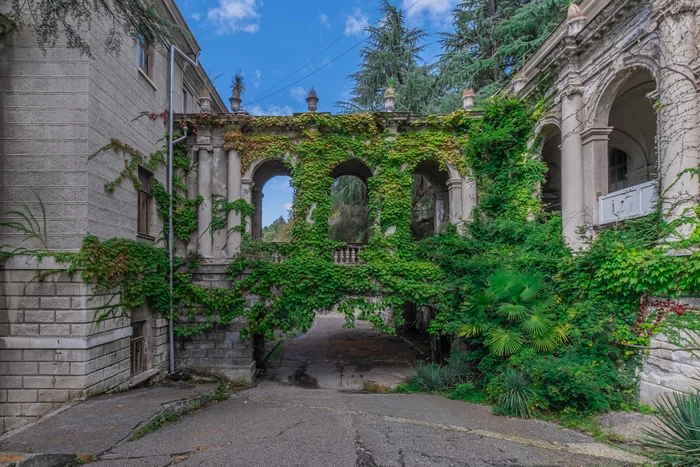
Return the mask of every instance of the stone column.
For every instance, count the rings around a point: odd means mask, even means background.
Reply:
[[[471,219],[473,212],[477,205],[478,200],[477,193],[477,187],[476,182],[464,175],[461,180],[462,186],[461,194],[462,198],[462,211],[461,213],[463,222]]]
[[[198,253],[204,258],[212,258],[212,239],[209,230],[212,219],[212,208],[211,204],[212,200],[212,166],[211,155],[213,148],[209,146],[199,148],[198,167],[198,195],[203,198],[203,203],[199,206],[198,225]]]
[[[613,129],[612,127],[588,129],[582,133],[583,157],[584,162],[583,167],[584,172],[583,177],[583,185],[584,211],[591,214],[592,222],[595,225],[600,225],[599,200],[600,197],[608,194],[608,142],[609,136]]]
[[[241,196],[248,204],[253,204],[253,181],[250,179],[241,179]],[[246,227],[245,231],[248,235],[252,235],[252,230],[253,218],[249,215],[246,220]]]
[[[227,199],[229,203],[234,202],[241,198],[241,189],[242,185],[241,174],[241,160],[237,150],[228,150],[228,157],[227,192]],[[241,216],[239,212],[231,211],[228,216],[227,223],[227,254],[228,258],[232,258],[239,251],[241,242],[241,232],[232,230],[241,225]]]
[[[562,204],[563,232],[568,245],[573,249],[577,250],[583,247],[578,230],[585,223],[584,210],[583,175],[582,126],[582,92],[580,88],[568,86],[562,99]]]
[[[698,95],[695,76],[693,72],[697,52],[694,21],[696,6],[695,2],[676,0],[670,3],[666,2],[666,7],[659,17],[659,28],[661,55],[659,80],[658,84],[660,108],[658,116],[659,126],[659,137],[658,141],[660,190],[664,215],[668,221],[676,220],[697,204],[700,193],[698,177],[689,173],[679,176],[684,170],[698,167],[700,163],[700,152],[698,146],[700,140]],[[687,236],[692,232],[687,226],[679,231],[680,236]]]
[[[460,178],[449,179],[447,183],[449,199],[449,209],[450,221],[456,223],[462,220],[462,179]]]
[[[252,234],[254,238],[262,238],[262,206],[263,194],[261,189],[257,187],[253,187],[252,196],[252,203],[254,207],[254,212],[252,222]]]
[[[442,225],[444,221],[445,217],[446,206],[446,202],[447,192],[435,192],[435,213],[434,224],[435,234],[440,233]]]

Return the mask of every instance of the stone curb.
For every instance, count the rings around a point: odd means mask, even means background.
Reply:
[[[70,465],[77,465],[78,460],[76,455],[64,454],[46,454],[6,453],[0,453],[0,459],[6,460],[13,459],[17,459],[10,462],[2,463],[3,466],[12,465],[16,467],[64,467]]]

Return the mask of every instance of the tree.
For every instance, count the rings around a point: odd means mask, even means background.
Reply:
[[[362,61],[359,71],[349,76],[355,82],[350,103],[338,103],[340,107],[353,111],[382,109],[382,98],[383,92],[391,78],[397,82],[397,92],[401,97],[403,87],[410,83],[412,89],[416,88],[416,99],[409,102],[399,99],[397,110],[417,110],[421,107],[415,101],[426,100],[426,86],[429,86],[429,69],[418,65],[423,63],[420,55],[425,46],[420,44],[427,35],[425,31],[418,28],[410,29],[406,27],[403,11],[392,5],[386,0],[381,0],[381,10],[383,18],[379,25],[367,27],[367,44],[360,53]]]
[[[524,62],[546,39],[565,17],[567,7],[572,0],[466,0],[459,4],[453,12],[454,33],[441,33],[441,42],[444,52],[439,61],[440,75],[440,83],[444,94],[456,94],[468,86],[481,91],[481,95],[493,93],[503,81],[512,77],[521,67]]]
[[[340,241],[348,243],[367,243],[369,233],[367,189],[365,183],[360,179],[354,176],[346,175],[338,178],[333,185],[331,193],[332,201],[332,213],[329,221],[330,227],[329,238],[335,241]]]
[[[109,51],[118,53],[125,37],[137,40],[142,35],[156,42],[165,43],[176,26],[158,15],[153,2],[138,0],[66,0],[62,1],[46,0],[12,0],[10,13],[0,14],[0,39],[10,36],[19,28],[29,27],[36,32],[38,44],[42,50],[55,46],[61,36],[66,36],[68,47],[80,49],[82,54],[92,57],[92,50],[88,39],[82,35],[88,30],[93,20],[98,19],[109,25],[105,46]]]

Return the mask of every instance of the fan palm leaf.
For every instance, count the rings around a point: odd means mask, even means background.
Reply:
[[[530,336],[535,338],[545,336],[551,333],[554,325],[551,315],[540,313],[533,313],[525,318],[520,324],[520,329]]]
[[[486,342],[491,352],[498,356],[502,357],[510,355],[517,352],[522,348],[524,341],[522,334],[515,330],[499,327],[494,329],[490,332]]]
[[[524,305],[516,303],[505,302],[499,304],[496,310],[498,314],[505,316],[510,320],[514,320],[521,319],[529,314],[530,312],[529,308]]]
[[[468,338],[477,336],[483,333],[488,330],[489,326],[485,323],[481,322],[474,322],[465,324],[458,330],[458,336]]]
[[[489,281],[488,294],[499,300],[505,300],[516,296],[520,293],[522,286],[522,281],[519,273],[511,270],[501,270],[492,275]]]
[[[525,274],[520,274],[519,277],[521,288],[519,296],[523,301],[528,302],[535,300],[542,296],[544,292],[544,285],[541,277],[535,275]]]

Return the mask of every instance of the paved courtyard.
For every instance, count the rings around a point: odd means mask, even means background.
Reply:
[[[356,329],[342,329],[343,317],[331,314],[319,318],[307,334],[288,339],[270,369],[257,386],[237,394],[230,399],[207,407],[134,442],[118,442],[111,448],[92,453],[100,458],[94,465],[102,467],[133,466],[279,466],[397,466],[610,466],[633,465],[635,456],[595,442],[590,437],[543,422],[508,419],[492,415],[490,408],[427,395],[361,394],[358,390],[365,379],[392,386],[407,376],[416,350],[401,338],[381,335],[361,321]],[[68,450],[81,450],[74,443]],[[3,448],[13,447],[10,439]],[[31,448],[31,438],[26,446]]]

